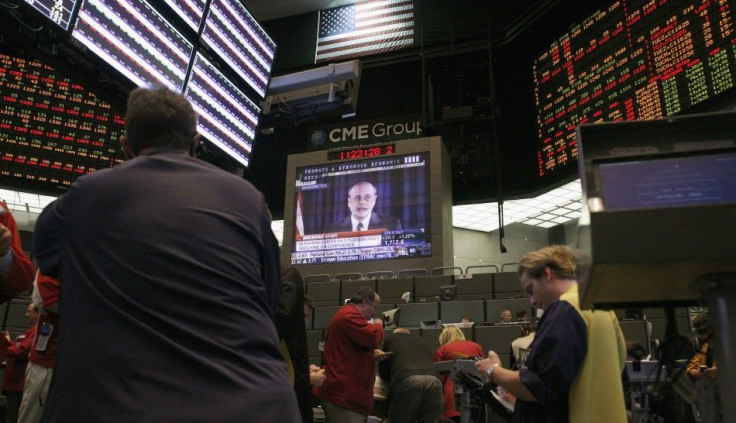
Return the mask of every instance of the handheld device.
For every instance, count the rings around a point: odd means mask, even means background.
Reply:
[[[53,331],[54,327],[53,325],[45,321],[40,327],[38,340],[36,346],[36,350],[41,352],[45,351],[48,347],[49,340]]]

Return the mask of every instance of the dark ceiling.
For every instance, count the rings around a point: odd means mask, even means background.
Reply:
[[[266,196],[275,216],[280,217],[283,212],[286,165],[288,155],[307,151],[311,127],[341,122],[373,120],[394,116],[415,115],[421,121],[425,135],[441,135],[452,160],[453,176],[453,200],[455,204],[475,203],[528,195],[553,184],[569,179],[576,169],[566,169],[542,181],[537,174],[536,140],[531,80],[518,79],[518,73],[532,75],[527,51],[534,48],[527,39],[530,32],[537,32],[538,18],[558,6],[559,1],[415,0],[415,47],[384,55],[360,58],[363,66],[356,116],[347,121],[324,115],[275,122],[273,134],[258,136],[252,158],[252,164],[245,174]],[[265,21],[264,26],[277,43],[278,49],[273,75],[277,76],[313,67],[317,11]],[[483,107],[482,117],[449,122],[442,119],[441,110],[470,105]],[[434,105],[422,101],[433,90]],[[429,77],[436,83],[430,90],[423,82]],[[498,74],[502,78],[493,85],[490,74]],[[521,51],[518,44],[503,45],[515,39],[521,40]]]
[[[536,172],[536,140],[530,71],[529,52],[535,53],[573,22],[580,3],[573,0],[414,0],[415,46],[384,55],[360,58],[363,68],[355,121],[410,115],[421,121],[426,135],[441,135],[452,159],[454,202],[459,205],[527,195],[574,175],[576,169],[567,169],[541,181]],[[318,9],[340,5],[338,1],[243,0],[278,44],[273,77],[313,67]],[[40,57],[66,69],[99,96],[122,109],[128,88],[123,81],[111,81],[91,72],[93,57],[60,47],[68,42],[61,36],[36,30],[31,13],[24,23],[5,14],[0,20],[0,37],[2,46],[32,57]],[[307,151],[309,127],[339,122],[334,116],[311,116],[306,118],[274,122],[274,134],[257,136],[249,168],[244,170],[244,177],[253,182],[264,194],[276,218],[283,216],[285,172],[288,155]],[[445,123],[439,111],[466,105],[482,106],[482,117]],[[233,164],[213,148],[201,157],[231,171]],[[434,105],[424,100],[430,89],[422,82],[430,76],[436,82],[433,87]]]

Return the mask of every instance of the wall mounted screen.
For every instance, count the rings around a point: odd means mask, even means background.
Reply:
[[[425,152],[364,160],[331,163],[297,168],[295,186],[295,226],[291,265],[356,262],[421,257],[428,257],[432,255],[430,216],[431,204],[429,153]],[[372,215],[366,227],[357,227],[353,218],[368,215]]]
[[[25,0],[25,2],[59,26],[64,30],[68,30],[70,25],[70,21],[72,13],[77,2],[76,0]]]
[[[206,0],[188,0],[184,1],[180,0],[164,0],[167,5],[178,14],[180,18],[186,22],[188,26],[192,28],[194,31],[198,31],[204,12],[206,4]]]
[[[574,129],[576,125],[589,122],[650,119],[682,113],[732,91],[736,80],[736,24],[729,2],[690,0],[648,1],[619,1],[610,3],[569,29],[538,55],[533,65],[534,89],[538,142],[537,155],[539,177],[578,158],[578,147]]]
[[[203,42],[209,47],[224,61],[251,87],[263,98],[265,95],[274,59],[276,44],[265,32],[248,11],[239,2],[232,0],[211,0],[202,36]]]
[[[124,126],[122,114],[87,90],[43,63],[0,54],[0,155],[2,162],[0,169],[0,180],[2,185],[56,196],[65,191],[77,177],[96,170],[111,167],[124,160],[119,142]]]
[[[198,131],[206,138],[245,167],[248,165],[260,113],[260,108],[202,56],[197,53],[185,94],[189,99],[198,115]]]
[[[71,36],[82,44],[138,86],[165,85],[177,91],[182,92],[186,72],[193,52],[193,44],[182,35],[169,23],[148,3],[142,0],[85,0],[81,7]]]

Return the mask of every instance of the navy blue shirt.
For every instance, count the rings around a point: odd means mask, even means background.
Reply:
[[[155,155],[139,157],[79,178],[65,195],[47,207],[38,219],[33,246],[40,270],[60,280],[60,330],[56,364],[43,422],[93,422],[116,421],[141,422],[291,422],[300,420],[294,391],[289,382],[287,368],[280,351],[273,315],[280,293],[280,270],[277,246],[263,196],[250,183],[179,151],[163,151]]]
[[[536,398],[538,402],[517,401],[512,422],[517,423],[527,422],[566,423],[569,419],[569,410],[568,395],[570,388],[582,365],[587,351],[586,333],[587,329],[584,321],[572,305],[564,301],[556,300],[549,305],[540,321],[539,328],[531,345],[526,364],[527,368],[520,370],[520,380]]]

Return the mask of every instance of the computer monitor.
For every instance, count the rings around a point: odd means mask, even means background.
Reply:
[[[457,286],[453,285],[444,285],[440,287],[440,292],[439,296],[442,302],[443,301],[448,301],[453,300],[456,298],[457,294]]]
[[[686,115],[656,120],[591,124],[580,125],[577,130],[580,153],[579,167],[583,198],[583,211],[578,230],[578,247],[591,262],[578,265],[581,304],[585,309],[593,305],[620,307],[693,304],[698,300],[698,292],[690,289],[690,284],[710,272],[736,272],[736,242],[736,222],[733,211],[736,201],[736,111],[692,115]]]
[[[392,329],[398,327],[399,324],[400,310],[399,308],[395,308],[386,311],[382,313],[383,324],[385,329]]]

